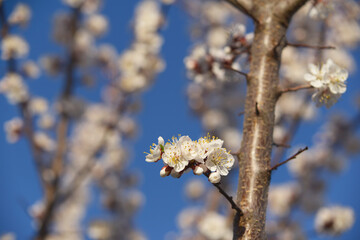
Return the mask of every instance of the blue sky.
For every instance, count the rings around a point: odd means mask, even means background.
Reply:
[[[190,205],[183,195],[183,185],[191,177],[187,176],[180,179],[162,178],[158,175],[162,164],[150,164],[145,162],[143,152],[148,150],[149,145],[160,135],[167,139],[177,134],[188,135],[194,138],[200,137],[202,133],[201,125],[199,119],[192,115],[188,107],[185,92],[188,82],[183,64],[183,60],[187,53],[191,43],[188,37],[188,24],[187,15],[178,7],[173,7],[169,14],[169,24],[163,33],[165,40],[162,55],[166,60],[166,69],[159,77],[151,89],[143,94],[143,108],[137,118],[141,129],[138,138],[133,141],[132,162],[130,170],[141,173],[142,177],[140,188],[146,196],[145,204],[138,214],[135,222],[137,227],[147,235],[149,239],[164,239],[165,234],[170,231],[176,231],[176,216],[184,206]],[[27,207],[41,198],[41,189],[37,181],[37,175],[30,154],[27,142],[23,140],[16,144],[11,145],[6,142],[4,131],[0,136],[0,192],[2,196],[0,200],[0,234],[10,231],[16,233],[19,239],[29,239],[33,231],[31,220],[25,211]],[[33,16],[28,28],[24,30],[14,29],[15,32],[25,37],[31,46],[29,58],[36,60],[44,53],[63,53],[63,49],[55,44],[50,37],[52,17],[56,10],[62,9],[67,10],[60,1],[26,0],[33,10]],[[133,9],[138,1],[128,1],[106,0],[102,12],[109,18],[110,26],[110,31],[100,42],[111,42],[120,52],[131,43],[131,26],[129,21],[133,14]],[[360,161],[352,158],[346,170],[339,175],[331,177],[328,189],[327,202],[353,206],[360,218],[360,192],[356,185],[360,180]],[[332,108],[331,112],[345,112],[350,117],[355,113],[354,99],[359,93],[359,73],[356,72],[349,77],[348,91],[342,98],[340,102]],[[43,96],[51,100],[56,99],[61,85],[61,79],[49,79],[44,73],[40,79],[32,81],[28,83],[33,94]],[[311,145],[313,133],[322,121],[328,117],[329,111],[322,109],[316,122],[302,126],[296,139],[295,143]],[[0,125],[14,116],[18,115],[17,109],[13,106],[9,105],[4,97],[0,95]],[[360,221],[357,221],[353,229],[340,238],[342,239],[357,239],[360,235]],[[286,168],[282,168],[273,175],[273,182],[278,183],[288,180],[289,176]],[[97,88],[86,92],[78,88],[77,91],[93,101],[99,99]],[[101,209],[93,204],[86,221],[102,214]],[[6,0],[6,7],[8,13],[19,0],[12,1]],[[4,74],[5,66],[4,62],[0,62],[0,73]],[[359,51],[355,51],[356,60],[360,60]]]

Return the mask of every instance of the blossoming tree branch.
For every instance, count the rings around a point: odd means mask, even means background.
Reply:
[[[202,240],[257,239],[295,240],[310,239],[316,236],[340,237],[354,226],[355,218],[354,209],[328,198],[329,178],[344,171],[346,164],[360,153],[360,139],[358,132],[360,117],[360,105],[358,99],[356,110],[350,110],[348,96],[355,91],[350,86],[356,63],[351,51],[360,43],[360,4],[353,0],[151,0],[128,1],[111,4],[101,0],[61,0],[61,11],[54,13],[51,36],[57,46],[49,53],[40,52],[40,59],[34,59],[32,44],[25,37],[26,26],[32,29],[31,20],[49,9],[31,8],[32,4],[0,0],[1,46],[2,72],[0,83],[1,105],[6,102],[4,129],[7,145],[3,149],[27,140],[29,151],[22,161],[6,156],[20,165],[27,161],[34,164],[38,178],[36,183],[42,190],[36,201],[25,199],[22,204],[31,233],[29,239],[44,240],[56,239],[137,240],[154,239],[152,230],[159,226],[165,239]],[[141,101],[143,93],[151,88],[172,63],[181,42],[172,43],[164,37],[167,30],[176,29],[176,34],[180,34],[178,25],[172,26],[172,10],[188,15],[188,32],[193,43],[183,60],[188,82],[171,72],[171,77],[186,84],[186,98],[190,111],[201,123],[203,135],[195,136],[190,125],[182,128],[168,120],[160,129],[174,128],[179,135],[165,142],[165,134],[139,136],[140,122],[146,127],[149,118],[156,118],[156,125],[171,115],[178,98],[172,98],[170,107],[158,96],[151,95],[161,112],[158,117],[153,105],[150,109],[153,116],[140,117],[141,106],[150,107]],[[185,182],[185,196],[195,204],[182,208],[177,217],[168,222],[167,211],[151,212],[149,219],[142,219],[150,229],[139,229],[134,220],[146,198],[153,199],[153,188],[140,191],[140,176],[133,169],[140,168],[137,160],[128,168],[131,158],[143,160],[144,154],[130,150],[136,136],[138,140],[158,138],[145,153],[146,167],[140,169],[143,176],[156,176],[147,163],[158,164],[162,183],[173,177],[178,185]],[[112,36],[103,38],[109,31],[122,33],[127,32],[108,19],[118,20],[119,14],[112,16],[111,11],[101,8],[107,4],[125,11],[125,6],[135,5],[134,15],[130,21],[132,36],[127,46],[119,46],[119,41]],[[18,228],[6,229],[0,225],[0,240],[22,239],[25,230]],[[58,93],[50,97],[30,79],[38,79],[40,86],[51,78],[56,79]],[[290,177],[289,181],[281,184],[272,182],[287,167]],[[345,106],[346,114],[330,115],[333,109]],[[178,230],[165,229],[170,222],[177,222]],[[155,87],[165,95],[170,91],[159,84]],[[101,209],[101,215],[92,217],[93,208]],[[170,55],[163,46],[164,42],[172,48]],[[174,193],[179,200],[179,192],[166,189],[165,193]],[[172,56],[167,60],[161,57],[161,52]],[[314,126],[307,125],[309,121],[316,122],[316,131]],[[148,204],[145,209],[150,212],[154,207]],[[145,179],[154,188],[153,179]],[[159,208],[164,209],[164,202],[160,201]],[[14,206],[8,206],[7,211],[11,212]],[[5,199],[15,200],[5,194]],[[39,33],[37,28],[31,34]]]
[[[272,171],[294,158],[308,148],[299,150],[295,155],[282,163],[272,167],[271,154],[274,142],[273,137],[275,122],[275,106],[280,96],[284,93],[313,88],[316,89],[311,98],[315,102],[317,107],[324,105],[328,108],[335,104],[346,90],[347,70],[334,63],[332,59],[323,59],[321,51],[335,48],[325,46],[323,32],[320,37],[320,45],[292,44],[288,42],[286,35],[292,17],[307,1],[296,0],[282,1],[263,1],[229,0],[232,5],[254,21],[255,28],[254,33],[245,35],[245,29],[242,25],[233,29],[222,51],[211,46],[208,50],[203,46],[195,48],[192,55],[184,61],[196,83],[205,85],[212,77],[221,81],[230,81],[235,78],[229,74],[238,74],[244,76],[247,84],[244,114],[243,136],[240,150],[237,155],[239,160],[239,180],[236,197],[237,203],[243,214],[240,219],[234,218],[233,239],[266,239],[265,224],[268,193]],[[222,144],[214,147],[205,147],[202,138],[197,141],[193,142],[186,136],[165,145],[163,139],[159,138],[159,145],[155,145],[145,159],[152,162],[163,158],[165,164],[160,173],[161,177],[167,176],[180,177],[186,169],[192,169],[195,175],[206,173],[212,183],[220,183],[220,176],[229,174],[227,169],[233,164],[232,155],[226,155],[226,151],[221,148]],[[307,62],[308,72],[303,75],[303,82],[308,84],[282,89],[279,82],[282,51],[287,47],[298,47],[313,48],[317,50],[316,63]],[[326,12],[333,7],[331,1],[315,1],[309,14],[313,18],[327,18]],[[249,72],[240,71],[239,56],[248,54]],[[350,213],[342,230],[348,229],[352,225],[353,217]],[[332,225],[327,229],[322,230],[331,232]],[[204,143],[211,146],[213,141]]]

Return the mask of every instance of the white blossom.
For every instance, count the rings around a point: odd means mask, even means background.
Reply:
[[[23,102],[25,102],[28,98],[28,91],[26,86],[23,81],[21,76],[19,74],[15,73],[7,73],[0,82],[0,93],[4,93],[8,99],[9,102],[13,104],[17,104]]]
[[[173,138],[173,142],[171,143],[166,143],[164,149],[164,153],[162,157],[164,162],[165,163],[169,166],[173,168],[174,168],[175,172],[181,172],[188,164],[190,162],[181,156],[181,151],[179,143],[178,145],[178,140],[175,138]]]
[[[48,103],[46,99],[41,97],[34,97],[30,99],[29,105],[29,109],[32,114],[41,114],[45,113],[48,109]]]
[[[20,137],[23,130],[23,124],[24,126],[22,119],[18,118],[14,118],[4,123],[4,129],[6,133],[6,138],[9,143],[15,143]]]
[[[0,236],[0,240],[16,240],[16,238],[14,234],[12,233],[5,233],[7,234],[3,234]]]
[[[316,230],[320,233],[331,235],[338,235],[348,230],[353,226],[355,218],[353,210],[351,208],[339,206],[335,206],[331,207],[324,207],[319,210],[316,215],[315,220],[315,226]]]
[[[141,40],[145,40],[151,38],[152,35],[157,31],[163,20],[163,17],[157,2],[148,0],[140,3],[136,10],[135,24],[134,29],[137,39]]]
[[[86,21],[86,27],[89,32],[95,36],[100,36],[104,34],[107,31],[108,27],[108,21],[103,15],[97,14],[92,14]]]
[[[213,130],[217,128],[220,128],[227,125],[227,120],[226,116],[224,112],[218,109],[211,109],[207,111],[206,111],[203,116],[202,118],[202,122],[206,129],[209,130]]]
[[[184,208],[180,213],[177,218],[177,224],[179,227],[179,228],[184,230],[187,229],[191,228],[196,225],[197,221],[198,218],[201,213],[199,209],[195,208]]]
[[[1,44],[2,58],[3,60],[7,60],[11,58],[21,58],[27,55],[29,51],[29,47],[27,42],[22,38],[20,36],[14,35],[6,35],[3,39]]]
[[[198,143],[191,140],[192,139],[188,136],[182,136],[179,140],[178,144],[180,145],[181,154],[184,159],[188,161],[193,160],[195,160],[202,163],[204,162],[201,156],[199,156],[199,149],[200,147]]]
[[[52,139],[46,134],[42,132],[36,132],[34,136],[34,141],[37,147],[45,151],[50,152],[48,151],[52,151],[55,149],[56,145],[55,141]]]
[[[306,73],[304,76],[305,80],[309,82],[317,91],[313,94],[312,98],[318,107],[324,105],[328,108],[332,106],[340,97],[346,90],[345,82],[348,76],[348,72],[344,69],[335,64],[331,59],[328,59],[326,63],[318,67],[313,64],[309,64],[309,69],[310,73]]]
[[[291,183],[286,183],[288,184],[279,185],[270,187],[269,196],[269,209],[275,214],[279,216],[285,216],[290,213],[291,208],[296,201],[298,200],[300,192],[299,186],[295,184]]]
[[[223,140],[215,138],[215,137],[212,138],[209,136],[201,138],[198,141],[200,147],[199,152],[200,156],[204,159],[209,155],[211,151],[217,148],[221,148],[223,144]]]
[[[89,51],[89,50],[92,46],[94,40],[93,37],[88,31],[84,30],[78,30],[75,35],[74,40],[77,50],[82,51]]]
[[[111,235],[111,232],[110,223],[106,222],[106,221],[99,220],[97,221],[91,222],[89,227],[87,231],[88,235],[93,239],[101,240],[104,239],[109,239]]]
[[[149,153],[146,157],[146,161],[149,162],[154,162],[160,159],[162,150],[163,147],[164,149],[164,139],[161,137],[159,137],[158,140],[158,144],[153,144],[150,148],[150,155]]]
[[[186,196],[191,199],[198,199],[203,196],[204,192],[205,194],[205,189],[206,189],[203,181],[199,179],[193,179],[187,183],[185,189]]]
[[[214,171],[218,171],[220,175],[225,176],[229,173],[229,168],[230,170],[233,165],[235,160],[233,156],[225,151],[225,149],[221,148],[216,148],[212,150],[211,150],[207,158],[206,165],[209,170]]]
[[[348,76],[348,72],[344,69],[335,64],[331,59],[328,59],[327,64],[326,62],[327,67],[327,71],[326,76],[328,78],[330,91],[334,94],[342,94],[346,91],[346,87],[345,82],[347,80]]]
[[[28,23],[31,17],[31,10],[28,5],[22,3],[18,3],[15,8],[8,18],[8,22],[11,24],[18,24],[24,26]]]
[[[38,78],[40,74],[40,70],[36,63],[34,61],[28,60],[21,66],[21,72],[27,77],[34,79]]]
[[[329,83],[327,79],[326,80],[325,75],[327,71],[327,65],[325,64],[326,65],[317,66],[311,63],[308,66],[309,72],[311,73],[307,73],[304,75],[304,79],[310,83],[310,85],[316,88],[320,88],[325,86]]]
[[[219,172],[213,172],[211,173],[210,173],[209,177],[209,181],[214,184],[219,183],[221,179],[221,176]]]
[[[227,222],[226,217],[214,212],[207,212],[203,217],[198,224],[198,228],[200,233],[210,240],[219,240],[224,239],[224,236],[227,235],[227,232],[231,231],[227,225]]]
[[[54,116],[48,113],[44,113],[46,114],[41,114],[40,118],[39,118],[37,123],[39,127],[45,129],[49,129],[53,127],[55,122],[55,120]]]

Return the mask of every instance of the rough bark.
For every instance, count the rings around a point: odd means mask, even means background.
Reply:
[[[270,165],[273,139],[274,117],[274,110],[277,99],[278,89],[279,70],[282,50],[286,45],[286,33],[291,17],[307,0],[281,1],[257,1],[255,0],[251,9],[246,9],[255,21],[255,33],[251,51],[250,71],[248,75],[248,85],[246,98],[243,131],[243,139],[241,149],[239,155],[239,181],[237,195],[237,203],[243,211],[244,215],[240,220],[238,228],[234,230],[242,233],[233,239],[250,239],[255,240],[262,239],[266,239],[265,229],[265,225],[268,191],[271,176]]]

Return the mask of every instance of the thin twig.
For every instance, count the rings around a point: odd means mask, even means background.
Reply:
[[[54,178],[53,184],[50,190],[46,192],[46,207],[44,213],[44,217],[36,234],[36,239],[41,240],[46,239],[47,236],[50,230],[49,230],[56,207],[58,201],[59,193],[60,178],[62,174],[63,170],[63,162],[66,149],[67,132],[69,124],[69,116],[62,111],[60,121],[57,128],[57,142],[58,142],[54,158],[52,162],[52,169],[55,175],[55,180]],[[73,76],[75,65],[75,52],[73,40],[68,50],[68,54],[69,58],[66,68],[65,77],[65,83],[63,89],[61,98],[66,99],[70,97],[72,93],[74,79]],[[80,14],[80,7],[74,9],[71,22],[71,35],[73,39],[77,29],[77,25]]]
[[[219,183],[212,183],[218,190],[227,200],[230,204],[232,208],[233,209],[242,216],[243,214],[243,213],[239,206],[234,202],[233,197],[227,194],[224,189],[223,190]],[[210,173],[204,173],[204,174],[207,178],[209,177]]]
[[[234,201],[232,196],[230,196],[221,188],[220,184],[216,183],[214,184],[213,182],[213,184],[218,190],[227,200],[231,205],[232,209],[233,209],[240,214],[241,217],[243,214],[242,210],[237,205]]]
[[[308,150],[308,149],[307,145],[305,148],[298,150],[298,152],[297,152],[289,158],[286,160],[277,164],[270,169],[270,171],[277,170],[277,168],[296,158],[298,155],[307,150]]]
[[[224,65],[223,68],[233,71],[240,74],[241,75],[246,77],[247,79],[247,73],[243,72],[233,68],[230,66]]]
[[[306,85],[302,85],[294,87],[291,87],[280,90],[279,94],[287,93],[288,92],[292,92],[305,89],[309,89],[314,88],[311,85],[307,84]]]
[[[292,147],[290,145],[283,143],[276,143],[274,141],[272,145],[276,147],[288,148]]]
[[[302,48],[306,48],[319,49],[323,50],[328,49],[336,49],[336,47],[332,46],[326,46],[312,45],[297,43],[287,43],[287,46]]]
[[[230,204],[232,209],[234,209],[236,213],[235,214],[233,221],[233,225],[234,233],[233,239],[237,239],[242,236],[245,230],[244,228],[240,227],[239,228],[239,223],[242,216],[244,215],[242,210],[241,209],[234,201],[232,196],[228,195],[225,191],[220,185],[219,183],[212,183],[218,190],[226,199]],[[210,174],[209,172],[205,173],[203,174],[208,178]]]

